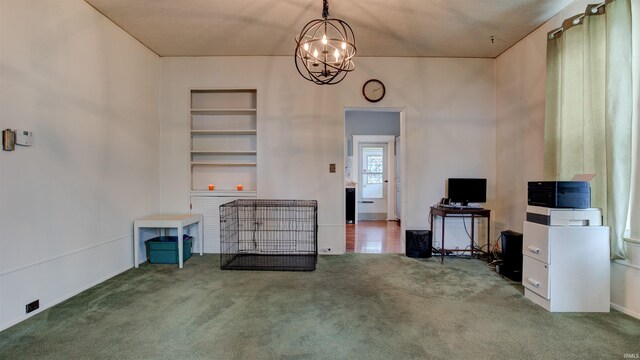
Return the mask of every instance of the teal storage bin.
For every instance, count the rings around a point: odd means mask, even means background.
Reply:
[[[145,244],[147,252],[147,260],[153,264],[178,264],[178,249],[177,236],[160,236],[146,241]],[[183,262],[189,259],[192,255],[192,237],[185,235],[183,238]]]

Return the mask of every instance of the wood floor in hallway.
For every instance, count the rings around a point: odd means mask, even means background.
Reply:
[[[401,233],[399,222],[381,220],[383,221],[361,221],[357,224],[346,224],[346,251],[353,253],[401,253],[401,243],[400,239]]]

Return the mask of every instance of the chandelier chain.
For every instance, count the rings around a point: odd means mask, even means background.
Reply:
[[[325,19],[329,17],[329,11],[328,0],[323,0],[323,10],[322,17]]]

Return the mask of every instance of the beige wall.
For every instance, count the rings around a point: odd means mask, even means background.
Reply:
[[[584,12],[589,1],[578,0],[532,33],[499,56],[496,60],[496,179],[495,225],[497,232],[508,229],[521,232],[526,210],[527,196],[527,181],[542,179],[543,173],[545,102],[546,82],[546,36],[547,32],[560,26],[563,20],[576,14]]]
[[[494,59],[480,59],[359,58],[356,70],[341,83],[333,86],[319,86],[305,80],[297,73],[291,57],[202,57],[198,58],[162,58],[162,103],[160,129],[161,203],[163,211],[187,211],[189,202],[189,129],[188,96],[190,88],[257,88],[258,95],[258,198],[315,199],[319,200],[319,248],[331,247],[339,253],[344,251],[344,107],[394,107],[407,109],[403,141],[406,147],[406,178],[403,224],[407,229],[428,229],[427,217],[430,206],[445,195],[445,179],[449,177],[487,177],[489,182],[489,202],[493,202],[495,163],[495,84]],[[387,90],[385,98],[374,106],[361,96],[362,83],[371,78],[383,80]],[[329,163],[337,163],[338,173],[329,174]]]
[[[17,0],[0,0],[0,128],[25,129],[34,132],[34,144],[29,147],[18,147],[12,152],[0,151],[0,330],[25,318],[25,304],[38,299],[42,310],[132,266],[132,220],[158,211],[159,174],[158,155],[158,124],[160,59],[83,1]]]

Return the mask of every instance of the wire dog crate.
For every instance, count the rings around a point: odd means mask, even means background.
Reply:
[[[220,206],[220,262],[222,270],[264,270],[287,271],[315,271],[317,260],[317,200],[270,200],[240,199]]]

